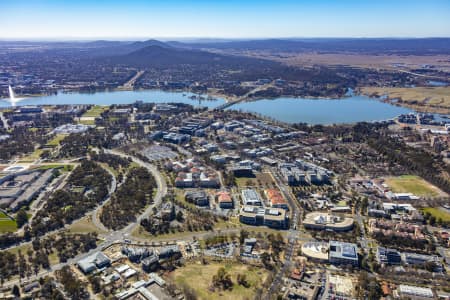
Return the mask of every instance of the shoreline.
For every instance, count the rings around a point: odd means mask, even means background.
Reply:
[[[402,107],[410,109],[418,113],[429,113],[445,115],[450,114],[450,108],[429,106],[413,104],[406,102],[396,102],[398,98],[388,98],[382,99],[383,96],[365,93],[359,87],[350,95],[345,95],[341,97],[324,97],[304,96],[282,95],[275,97],[254,97],[243,99],[239,103],[254,102],[262,100],[276,100],[281,98],[296,99],[319,100],[330,100],[337,101],[349,99],[353,96],[363,96],[375,101],[381,102],[398,107]],[[59,90],[55,93],[41,94],[32,94],[20,95],[26,98],[33,98],[57,96],[59,94],[90,94],[103,93],[126,92],[124,91],[132,92],[159,91],[173,93],[187,93],[207,98],[201,101],[213,101],[222,100],[227,103],[239,100],[239,97],[222,94],[215,91],[209,91],[203,94],[196,94],[189,90],[185,89],[131,89],[115,88],[113,89],[100,89],[92,91],[85,91],[78,89]],[[15,105],[20,107],[20,101]],[[91,105],[102,105],[100,104],[91,103]],[[190,97],[185,94],[186,99]],[[207,99],[208,96],[213,98],[211,99]],[[194,101],[198,99],[191,99]]]

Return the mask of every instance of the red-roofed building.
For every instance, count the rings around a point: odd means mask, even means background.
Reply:
[[[229,193],[225,191],[221,191],[216,194],[216,198],[219,204],[220,208],[233,208],[233,201],[230,194]]]
[[[265,189],[265,194],[270,203],[271,207],[276,208],[280,208],[284,209],[289,210],[289,208],[287,202],[283,196],[281,194],[279,190],[273,189],[267,189],[266,191]]]

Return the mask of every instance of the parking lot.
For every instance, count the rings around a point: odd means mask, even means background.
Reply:
[[[172,159],[178,156],[178,154],[167,147],[158,145],[153,145],[143,150],[143,155],[145,155],[151,162],[155,161],[167,159]]]

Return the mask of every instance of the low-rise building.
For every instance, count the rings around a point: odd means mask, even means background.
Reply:
[[[233,208],[234,204],[231,196],[230,193],[229,193],[225,191],[221,191],[216,194],[216,198],[219,204],[219,207],[225,209],[229,209]]]
[[[357,244],[334,241],[329,241],[329,259],[330,263],[335,264],[340,264],[357,266],[359,265],[358,254],[358,249]]]
[[[283,229],[288,227],[288,218],[285,210],[277,208],[265,208],[258,206],[244,206],[240,212],[239,219],[241,223],[258,226],[262,225],[278,229]]]
[[[280,208],[284,209],[289,210],[289,208],[288,204],[286,200],[282,195],[279,190],[275,189],[266,189],[264,192],[266,196],[270,203],[271,207],[276,208]]]
[[[376,256],[377,261],[381,264],[396,265],[401,264],[402,260],[400,252],[394,249],[391,249],[382,247],[378,247],[377,249]]]
[[[262,200],[256,191],[252,189],[243,189],[241,192],[241,196],[243,204],[247,206],[263,206]]]
[[[354,222],[352,218],[335,215],[327,213],[317,212],[306,214],[303,224],[306,229],[322,230],[343,231],[348,231],[352,229]]]
[[[208,194],[204,191],[189,191],[191,192],[186,192],[185,197],[186,201],[193,203],[198,206],[205,206],[209,205],[209,198]]]
[[[434,295],[433,291],[429,288],[425,288],[421,287],[406,285],[399,285],[397,290],[400,297],[418,299],[434,299]]]
[[[97,252],[93,254],[79,261],[78,261],[77,265],[80,270],[85,274],[88,274],[92,272],[98,268],[103,268],[108,266],[111,264],[111,260],[104,254],[101,252]]]
[[[403,260],[405,264],[412,265],[424,265],[428,263],[432,263],[433,265],[433,271],[438,272],[442,272],[443,268],[438,256],[434,255],[429,255],[414,253],[404,252],[403,255]]]

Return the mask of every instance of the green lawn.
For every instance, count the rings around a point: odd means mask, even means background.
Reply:
[[[82,120],[81,118],[79,123],[85,125],[95,125],[95,119],[91,118],[83,118]]]
[[[59,145],[62,140],[67,136],[63,134],[58,134],[50,140],[48,141],[47,145],[50,146],[55,147]]]
[[[65,172],[71,171],[73,169],[73,165],[71,164],[51,164],[47,165],[42,165],[36,168],[42,170],[46,170],[56,168],[60,168]]]
[[[0,212],[0,233],[13,232],[17,230],[17,225],[15,221],[10,219],[7,215],[2,212]]]
[[[170,275],[171,277],[179,287],[186,285],[190,286],[197,293],[198,299],[227,299],[231,300],[248,299],[253,299],[255,296],[255,289],[261,287],[268,275],[267,271],[261,268],[252,267],[243,264],[229,263],[211,263],[206,265],[200,264],[189,264],[176,270]],[[233,283],[233,287],[231,290],[210,292],[209,288],[213,277],[221,267],[224,267],[231,276]],[[237,274],[245,274],[249,287],[247,288],[237,284]]]
[[[437,208],[427,207],[427,208],[420,209],[425,212],[429,212],[430,214],[436,218],[436,220],[440,218],[441,219],[445,222],[450,222],[450,213],[447,212],[442,209]]]
[[[397,177],[390,177],[385,180],[386,184],[390,187],[393,192],[398,193],[412,193],[417,196],[424,197],[434,197],[439,196],[439,193],[436,187],[435,187],[421,178],[417,176],[409,175],[404,175]]]
[[[108,106],[102,106],[96,105],[92,107],[91,108],[83,114],[82,117],[98,117],[102,114],[101,113],[108,109]]]
[[[36,149],[36,150],[22,158],[21,158],[19,162],[27,163],[31,163],[40,158],[40,156],[43,152],[43,149]]]

